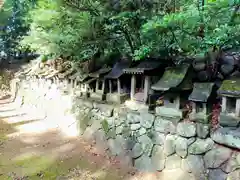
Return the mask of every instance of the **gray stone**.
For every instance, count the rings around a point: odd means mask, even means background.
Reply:
[[[181,166],[181,160],[182,160],[178,155],[174,154],[174,155],[167,157],[165,165],[165,168],[169,170],[174,169],[180,168]]]
[[[152,140],[154,144],[160,145],[164,145],[165,139],[166,136],[164,134],[157,132],[153,132],[152,135]]]
[[[240,154],[239,152],[235,152],[232,156],[226,163],[221,166],[221,168],[224,172],[229,173],[236,170],[236,169],[240,169]]]
[[[108,127],[111,128],[115,127],[115,117],[105,117],[106,120],[108,124]]]
[[[131,124],[130,129],[133,131],[137,130],[141,128],[141,125],[139,124]]]
[[[161,107],[156,107],[155,112],[156,110],[156,114],[161,116],[173,119],[179,119],[179,121],[182,117],[182,113],[181,110],[179,110],[175,108],[170,108],[163,106],[159,106]]]
[[[116,134],[122,134],[124,127],[123,126],[120,126],[116,127]]]
[[[113,140],[116,136],[116,129],[115,128],[111,128],[111,130],[110,128],[106,135],[108,139],[109,138],[113,138]]]
[[[120,126],[120,125],[124,124],[125,121],[126,123],[126,117],[121,117],[123,116],[119,117],[116,117],[114,116],[116,120],[115,123],[116,126]]]
[[[154,124],[155,131],[166,134],[170,133],[171,134],[175,134],[176,130],[176,128],[171,121],[165,120],[161,118],[157,117]]]
[[[96,132],[95,133],[96,146],[100,149],[106,150],[108,148],[107,139],[105,133],[104,134],[103,130],[99,130]]]
[[[237,127],[240,123],[240,118],[238,117],[232,116],[225,113],[220,113],[219,120],[219,124],[224,127]]]
[[[188,146],[189,146],[195,142],[196,141],[196,137],[192,137],[188,139]]]
[[[141,117],[140,117],[139,113],[130,112],[132,113],[128,113],[127,116],[127,120],[129,124],[140,123],[140,121]]]
[[[175,140],[176,150],[176,154],[183,158],[185,158],[187,156],[188,150],[187,152],[188,146],[188,139],[181,137],[177,137],[176,142]]]
[[[197,135],[199,138],[203,138],[204,139],[209,135],[210,129],[209,125],[204,124],[200,123],[197,123]]]
[[[113,115],[113,106],[112,105],[104,104],[100,104],[96,103],[95,106],[97,107],[95,107],[97,110],[98,108],[102,115],[103,115],[107,117],[112,117]]]
[[[240,178],[240,169],[236,170],[232,172],[227,176],[227,180],[239,180]]]
[[[208,176],[208,180],[226,180],[227,176],[227,174],[226,174],[220,169],[211,169],[209,172]]]
[[[142,149],[143,149],[145,154],[149,156],[150,156],[152,151],[153,145],[152,141],[147,135],[143,135],[139,137],[138,136],[138,140],[141,145],[142,145]]]
[[[215,132],[211,134],[211,138],[216,142],[220,144],[222,144],[233,148],[240,149],[240,130],[238,129],[234,130],[230,128],[221,128],[215,131]]]
[[[204,173],[205,169],[204,166],[204,162],[202,156],[198,155],[188,155],[186,159],[182,159],[182,169],[187,172],[192,173],[196,176],[200,176],[199,175]]]
[[[121,153],[122,152],[122,148],[121,147],[116,140],[112,139],[110,139],[108,140],[108,144],[111,154],[113,155],[117,155]]]
[[[232,152],[231,151],[230,149],[223,147],[222,147],[218,146],[220,147],[215,147],[215,148],[207,152],[204,157],[205,166],[208,168],[217,168],[222,164],[227,161],[230,157]]]
[[[181,122],[183,123],[179,123],[177,126],[177,132],[180,136],[187,137],[192,137],[196,135],[196,124],[188,122]]]
[[[83,134],[83,138],[90,141],[96,140],[94,139],[94,135],[95,131],[90,127],[87,127],[84,133]]]
[[[94,123],[91,125],[91,128],[95,131],[99,130],[99,128],[100,130],[102,126],[100,121],[96,120],[92,122]]]
[[[147,128],[151,128],[153,124],[155,118],[154,115],[153,115],[149,113],[141,113],[140,116],[140,123],[142,127]]]
[[[153,148],[151,160],[152,161],[152,165],[154,169],[155,170],[160,171],[164,169],[165,165],[165,161],[164,150],[162,146],[157,145],[156,144]]]
[[[144,172],[148,171],[148,172],[153,170],[151,162],[151,158],[146,155],[144,155],[135,160],[134,165],[134,167],[141,171],[146,171]]]
[[[132,151],[132,156],[133,158],[137,158],[141,156],[144,152],[144,149],[143,149],[141,144],[137,143],[136,143],[133,148]]]
[[[143,127],[138,130],[138,135],[141,136],[145,134],[147,133],[145,132],[147,132],[145,128],[143,128]]]
[[[196,154],[194,155],[201,154],[202,154],[212,149],[214,145],[214,143],[212,139],[210,138],[205,139],[201,139],[197,138],[197,139],[194,143],[189,146],[188,152],[191,154]]]
[[[176,152],[175,143],[176,136],[174,135],[167,135],[166,138],[164,145],[164,152],[166,156],[169,156],[175,153]]]

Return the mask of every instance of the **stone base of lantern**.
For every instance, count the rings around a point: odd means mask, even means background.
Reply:
[[[155,110],[156,114],[163,117],[170,119],[173,119],[177,121],[181,121],[179,120],[182,119],[183,115],[182,117],[183,113],[182,110],[170,107],[161,106],[157,106]]]
[[[219,122],[221,126],[226,127],[238,127],[238,126],[240,123],[240,117],[236,117],[235,114],[220,113]]]
[[[107,94],[106,95],[106,100],[107,102],[118,103],[122,103],[126,101],[126,100],[130,98],[130,95],[128,94],[123,94],[113,93],[109,93]]]
[[[101,100],[102,101],[106,99],[106,95],[102,93],[96,92],[91,92],[89,95],[90,98],[96,100]]]

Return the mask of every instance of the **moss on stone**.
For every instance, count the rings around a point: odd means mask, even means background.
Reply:
[[[240,79],[238,80],[227,80],[223,81],[222,85],[220,89],[220,90],[225,91],[232,91],[237,92],[235,91],[240,91]]]

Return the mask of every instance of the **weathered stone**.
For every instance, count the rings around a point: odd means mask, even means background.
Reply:
[[[144,149],[143,149],[141,144],[137,143],[136,143],[133,148],[132,151],[132,156],[133,158],[137,158],[141,156],[144,152]]]
[[[99,104],[98,103],[94,104],[95,107],[93,108],[100,109],[98,110],[102,113],[101,114],[107,117],[112,117],[113,115],[113,106],[112,105],[104,104]]]
[[[90,109],[94,108],[93,107],[93,103],[89,101],[84,101],[82,102],[84,106]]]
[[[192,137],[196,135],[196,125],[194,123],[186,122],[181,122],[183,123],[179,123],[177,126],[177,132],[180,136],[187,137]]]
[[[229,159],[231,155],[231,150],[227,148],[223,147],[217,147],[213,149],[206,153],[204,157],[205,166],[208,168],[218,168],[218,167]]]
[[[237,127],[240,123],[240,118],[238,117],[232,116],[225,113],[220,113],[219,122],[220,125],[224,127]]]
[[[226,174],[220,169],[211,169],[209,172],[208,176],[208,180],[226,180],[227,176],[227,174]]]
[[[165,139],[165,135],[161,133],[157,132],[153,132],[152,134],[152,138],[153,144],[162,145],[164,145]]]
[[[239,180],[240,178],[240,169],[236,170],[232,172],[227,176],[227,180]]]
[[[114,117],[110,117],[106,118],[105,116],[105,120],[107,121],[109,129],[110,128],[116,127],[115,126],[115,118]]]
[[[151,162],[151,158],[146,155],[144,155],[135,160],[134,165],[134,167],[141,171],[152,171],[153,169]]]
[[[154,115],[153,115],[149,113],[141,113],[140,116],[140,123],[142,127],[147,128],[151,128],[153,124],[155,118]]]
[[[137,130],[141,128],[141,125],[139,124],[131,124],[130,129],[133,131]]]
[[[191,154],[202,154],[212,149],[214,145],[214,143],[211,138],[203,139],[201,139],[197,138],[197,139],[194,143],[189,146],[188,152]]]
[[[119,126],[117,127],[116,128],[116,134],[122,134],[124,126]]]
[[[240,131],[239,129],[233,130],[230,128],[221,128],[215,131],[215,132],[211,134],[211,138],[216,142],[220,144],[221,144],[234,148],[240,149]]]
[[[221,166],[221,168],[225,173],[229,173],[236,170],[236,169],[240,169],[240,153],[235,152],[229,160]]]
[[[94,123],[91,125],[91,128],[95,131],[99,130],[99,128],[100,130],[102,126],[100,121],[96,120],[92,122]]]
[[[181,167],[181,160],[182,160],[178,155],[174,154],[174,155],[167,157],[165,165],[166,169],[170,170],[172,169],[176,169]]]
[[[152,151],[153,145],[152,141],[147,135],[143,135],[139,137],[138,136],[138,140],[141,145],[142,145],[142,149],[143,149],[145,154],[149,156],[150,156]]]
[[[192,173],[196,176],[200,176],[199,175],[204,173],[205,169],[204,166],[204,162],[202,156],[198,155],[188,155],[186,159],[182,159],[182,169],[187,172]]]
[[[175,153],[176,152],[175,143],[176,136],[172,135],[167,135],[166,138],[164,145],[164,152],[166,156],[169,156]]]
[[[195,142],[196,141],[196,137],[190,137],[192,138],[188,138],[188,146],[189,146]]]
[[[157,117],[154,124],[155,131],[162,133],[169,134],[167,133],[174,134],[175,134],[176,130],[176,128],[171,121],[165,120],[161,118]]]
[[[111,130],[110,128],[106,135],[108,139],[109,138],[113,138],[113,140],[116,136],[116,129],[115,128],[111,128]]]
[[[126,117],[120,117],[116,119],[115,124],[117,126],[119,126],[125,123],[123,122],[126,122]],[[115,116],[115,118],[116,118],[116,117]]]
[[[175,108],[169,108],[162,106],[158,107],[156,107],[155,112],[156,110],[156,114],[161,116],[174,119],[179,119],[179,121],[182,117],[182,112],[179,110]]]
[[[176,141],[175,142],[176,150],[176,154],[183,158],[185,158],[187,156],[188,150],[187,152],[188,146],[188,139],[180,137],[177,137]]]
[[[204,139],[209,135],[210,129],[209,125],[204,124],[200,123],[197,123],[197,135],[199,138],[203,138]]]
[[[132,113],[128,113],[127,116],[127,120],[129,124],[140,123],[140,121],[141,117],[140,117],[139,113],[135,113],[131,112]]]
[[[111,155],[117,155],[121,153],[122,152],[122,148],[119,143],[115,140],[113,139],[109,139],[108,141],[108,145],[111,153],[113,154]]]
[[[138,135],[141,136],[145,134],[147,133],[145,132],[147,132],[145,128],[143,128],[143,127],[138,130]]]
[[[94,135],[95,131],[90,127],[87,127],[84,133],[83,134],[83,138],[87,140],[91,140],[90,141],[94,140]]]
[[[156,144],[153,148],[151,160],[152,161],[152,165],[154,169],[155,170],[160,171],[164,169],[165,165],[165,161],[164,150],[162,146],[157,145]]]

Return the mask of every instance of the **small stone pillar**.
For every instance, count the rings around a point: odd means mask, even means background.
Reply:
[[[236,117],[240,117],[240,98],[236,99],[236,107],[235,114],[236,112]]]
[[[192,104],[192,115],[195,116],[197,111],[196,108],[196,103],[194,102],[192,102],[191,106]]]
[[[119,77],[117,80],[117,85],[118,93],[120,96],[121,92],[121,83]]]
[[[102,93],[104,93],[105,87],[105,79],[103,79],[102,86]]]
[[[109,80],[109,93],[112,93],[112,80]]]
[[[180,98],[181,97],[177,96],[174,102],[176,107],[176,109],[178,109],[179,111],[180,107]]]
[[[147,102],[148,94],[150,86],[150,77],[149,76],[145,76],[144,83],[144,102],[146,103]]]
[[[227,108],[227,97],[222,97],[222,105],[221,110],[222,112],[226,112]]]
[[[99,79],[97,79],[96,82],[96,91],[99,90]]]
[[[131,93],[130,94],[131,100],[134,100],[134,97],[136,89],[136,75],[133,74],[131,78]]]

